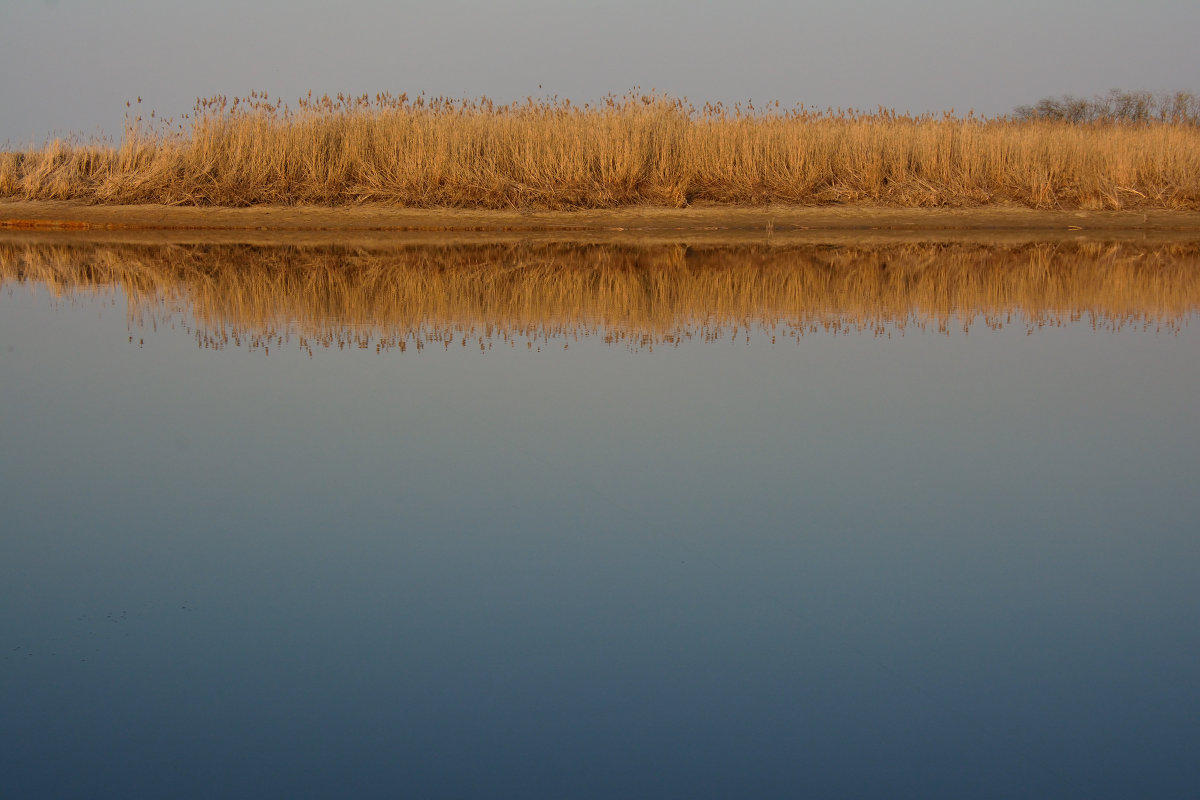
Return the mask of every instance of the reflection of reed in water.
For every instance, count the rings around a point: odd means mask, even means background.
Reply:
[[[693,339],[716,340],[760,325],[785,336],[853,330],[884,334],[913,325],[947,330],[982,323],[994,328],[1015,321],[1031,329],[1086,318],[1096,327],[1117,328],[1131,324],[1175,328],[1200,306],[1200,244],[1153,246],[1093,243],[1000,246],[927,244],[857,247],[815,245],[699,248],[553,244],[399,248],[387,250],[232,246],[47,246],[0,243],[0,280],[43,283],[59,294],[119,287],[130,299],[131,315],[140,320],[192,315],[201,345],[262,347],[298,338],[302,347],[421,348],[434,344],[491,346],[496,342],[528,345],[557,336],[594,336],[636,347]]]

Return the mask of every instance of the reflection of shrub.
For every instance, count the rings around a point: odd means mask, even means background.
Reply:
[[[243,245],[32,245],[0,241],[0,292],[12,283],[39,284],[56,296],[112,289],[129,299],[130,319],[149,325],[185,320],[202,347],[276,347],[298,339],[301,348],[440,347],[541,346],[549,336],[596,337],[638,348],[687,340],[728,341],[737,332],[761,326],[785,336],[817,332],[869,331],[885,335],[893,329],[1023,325],[1030,329],[1088,318],[1094,326],[1115,329],[1128,325],[1176,330],[1200,312],[1200,243],[1157,244],[1096,241],[1004,244],[930,243],[711,246],[542,243],[405,246],[266,247]]]
[[[1022,120],[1038,120],[1083,123],[1103,122],[1133,124],[1157,122],[1183,123],[1200,126],[1200,95],[1187,91],[1157,94],[1147,91],[1127,91],[1112,89],[1106,94],[1087,98],[1065,95],[1057,98],[1047,97],[1035,104],[1018,106],[1013,112],[1015,117]]]

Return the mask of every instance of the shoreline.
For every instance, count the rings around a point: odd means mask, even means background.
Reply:
[[[718,230],[845,230],[1097,230],[1157,230],[1200,231],[1200,211],[1150,209],[1123,211],[1097,210],[1044,210],[1018,206],[987,206],[952,208],[906,208],[850,205],[828,206],[742,206],[708,205],[675,209],[651,206],[572,211],[492,210],[445,208],[407,208],[378,205],[324,206],[293,206],[271,205],[248,207],[86,204],[75,201],[0,201],[0,229],[202,230],[393,231],[461,232],[484,231]]]
[[[646,206],[566,212],[399,208],[379,205],[207,207],[148,205],[90,205],[72,201],[0,201],[0,236],[7,239],[184,243],[193,242],[314,245],[327,244],[442,244],[543,241],[626,244],[684,243],[709,244],[869,243],[873,241],[974,242],[1004,243],[1088,239],[1170,242],[1200,240],[1200,211],[1158,211],[1038,210],[1025,207],[905,208],[870,206],[703,206],[678,209]]]

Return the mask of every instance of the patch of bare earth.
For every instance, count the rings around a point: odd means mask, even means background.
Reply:
[[[705,206],[677,209],[646,207],[561,212],[399,208],[384,206],[254,206],[242,208],[144,205],[90,205],[69,201],[0,201],[0,230],[86,235],[101,238],[134,238],[260,241],[327,240],[352,234],[354,239],[402,236],[406,240],[448,241],[461,238],[514,239],[554,239],[586,241],[666,240],[706,242],[760,240],[788,241],[818,237],[840,239],[906,238],[970,240],[1054,239],[1096,236],[1113,237],[1194,238],[1200,234],[1200,211],[1156,211],[1039,210],[1022,207],[926,208],[911,209],[861,206]]]

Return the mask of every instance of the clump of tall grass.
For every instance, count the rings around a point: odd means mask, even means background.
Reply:
[[[790,336],[829,331],[867,331],[883,334],[906,328],[1024,325],[1030,329],[1086,318],[1096,327],[1152,326],[1172,329],[1200,310],[1200,246],[1072,243],[996,246],[961,244],[901,244],[881,247],[785,246],[720,247],[575,245],[483,245],[452,248],[415,246],[377,252],[336,248],[259,248],[243,246],[37,246],[0,242],[0,282],[37,283],[60,295],[113,288],[129,297],[131,318],[187,320],[203,347],[249,344],[277,346],[298,338],[302,347],[414,347],[547,341],[549,337],[596,337],[637,347],[686,340],[727,340],[732,333],[759,326]]]
[[[1188,124],[1122,125],[1069,123],[1062,120],[905,115],[882,109],[873,112],[694,105],[658,94],[633,94],[583,106],[556,99],[499,105],[491,101],[399,96],[304,98],[291,106],[254,93],[249,99],[219,97],[201,101],[179,121],[132,115],[120,144],[56,141],[28,151],[0,153],[0,197],[33,199],[70,199],[93,203],[153,203],[210,205],[379,203],[415,207],[580,209],[645,204],[675,208],[695,204],[867,204],[916,207],[1017,204],[1039,208],[1200,208],[1200,127]]]

